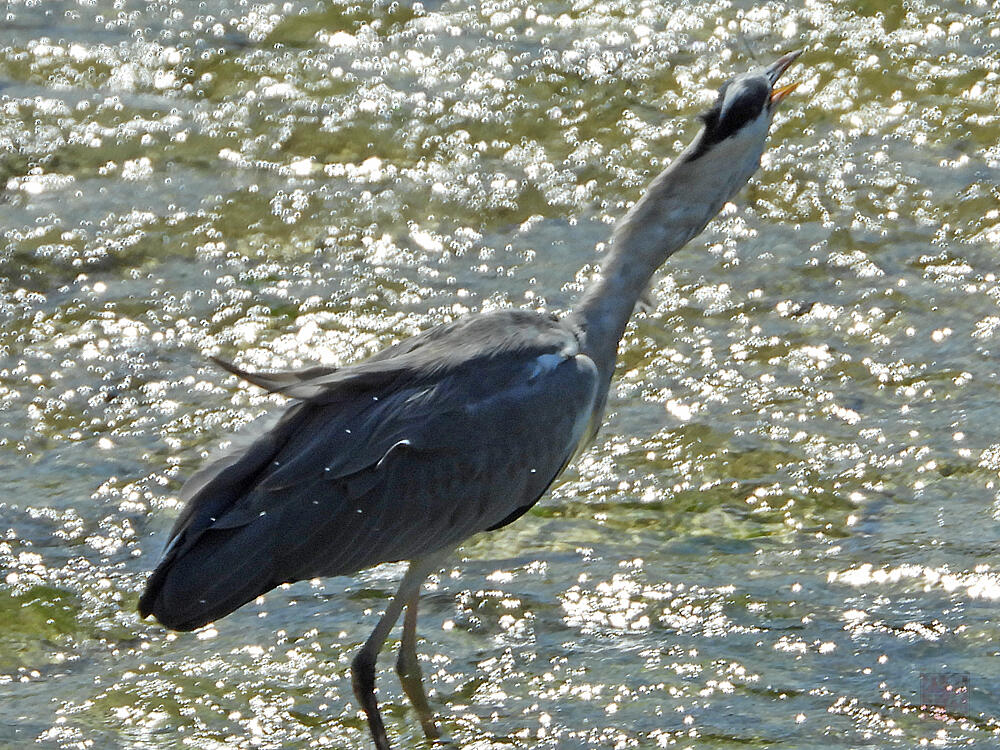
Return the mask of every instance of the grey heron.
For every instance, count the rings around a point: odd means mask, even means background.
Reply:
[[[441,736],[424,692],[416,651],[417,605],[421,584],[467,536],[507,525],[528,511],[597,432],[605,407],[620,340],[639,297],[663,261],[698,234],[758,168],[774,111],[797,84],[776,87],[777,80],[799,55],[791,52],[770,65],[735,77],[722,87],[696,138],[652,183],[614,230],[603,268],[574,310],[563,316],[512,308],[473,316],[437,326],[349,367],[253,374],[221,361],[223,367],[259,387],[294,399],[275,426],[244,448],[201,469],[182,488],[183,509],[138,604],[141,616],[154,615],[168,628],[185,631],[213,622],[282,583],[350,573],[387,561],[410,562],[397,593],[352,663],[352,684],[379,750],[390,747],[375,697],[375,663],[386,637],[406,609],[396,671],[429,739]]]

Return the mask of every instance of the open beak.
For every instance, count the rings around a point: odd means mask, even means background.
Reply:
[[[791,64],[801,55],[802,51],[798,50],[787,54],[783,56],[766,69],[765,73],[771,82],[772,88],[770,99],[771,106],[775,107],[797,87],[800,83],[796,82],[774,89],[774,85]]]

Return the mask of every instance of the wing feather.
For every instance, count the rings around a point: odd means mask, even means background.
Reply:
[[[337,368],[328,366],[314,366],[298,370],[250,373],[230,362],[217,357],[210,357],[211,361],[221,368],[234,375],[272,393],[279,393],[286,389],[298,384],[326,376],[336,372]]]

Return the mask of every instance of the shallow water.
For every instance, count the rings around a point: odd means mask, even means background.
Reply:
[[[990,747],[1000,745],[1000,571],[1000,392],[994,351],[999,334],[1000,22],[988,2],[911,3],[883,12],[876,3],[604,2],[350,4],[94,0],[90,2],[8,2],[0,36],[0,265],[0,468],[0,746],[17,748],[368,747],[367,729],[351,693],[347,665],[394,590],[400,566],[279,589],[202,632],[177,636],[137,619],[134,603],[175,516],[179,483],[234,431],[280,403],[210,366],[213,353],[255,369],[355,361],[396,340],[469,311],[508,306],[566,308],[578,295],[613,221],[698,128],[695,118],[724,78],[794,47],[807,50],[792,72],[803,83],[779,113],[761,172],[704,234],[671,260],[626,336],[605,427],[593,447],[530,514],[502,532],[470,540],[422,600],[424,672],[444,727],[464,747]],[[401,747],[418,746],[423,735],[395,680],[387,647],[378,684],[389,731]],[[922,708],[940,674],[969,676],[969,705]]]

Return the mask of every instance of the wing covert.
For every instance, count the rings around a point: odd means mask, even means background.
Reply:
[[[426,388],[407,389],[356,411],[316,404],[252,492],[214,525],[220,529],[258,524],[279,530],[274,536],[283,540],[272,553],[285,562],[277,566],[290,578],[340,574],[388,560],[410,559],[453,544],[476,532],[491,528],[534,503],[573,457],[588,424],[597,380],[596,369],[588,358],[579,356],[565,359],[543,375],[529,379],[522,368],[521,378],[499,389],[484,389],[471,400],[462,381],[445,380]]]

